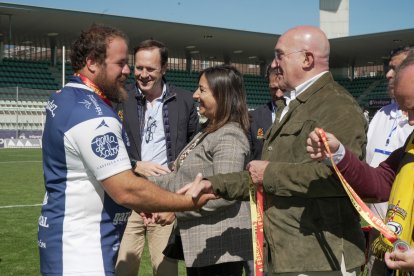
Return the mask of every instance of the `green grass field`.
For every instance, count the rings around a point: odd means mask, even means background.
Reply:
[[[18,276],[23,276],[40,275],[39,268],[39,259],[37,243],[38,218],[40,213],[40,205],[43,200],[44,192],[43,175],[40,149],[0,149],[0,218],[2,222],[0,229],[0,276],[7,276],[13,275]],[[152,271],[147,248],[145,249],[139,275],[147,276],[152,275]],[[180,262],[179,269],[179,275],[185,275],[185,268],[182,262]]]

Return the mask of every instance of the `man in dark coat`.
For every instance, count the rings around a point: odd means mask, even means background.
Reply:
[[[163,43],[153,40],[147,40],[140,43],[135,49],[135,59],[134,72],[136,83],[127,86],[129,99],[116,108],[125,128],[130,144],[127,149],[135,173],[142,176],[153,176],[171,172],[167,165],[173,162],[184,147],[191,139],[198,129],[198,116],[196,107],[191,93],[167,83],[164,77],[167,69],[168,51]],[[166,246],[172,230],[175,217],[175,213],[139,214],[133,211],[127,224],[124,236],[120,248],[116,269],[118,275],[137,275],[139,270],[141,255],[147,238],[154,276],[178,275],[177,261],[166,257],[162,253]],[[154,223],[156,220],[159,224]]]

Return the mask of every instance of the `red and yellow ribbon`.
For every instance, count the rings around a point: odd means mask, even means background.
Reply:
[[[94,92],[96,94],[107,104],[112,107],[112,103],[111,102],[105,95],[101,89],[91,80],[85,76],[79,73],[75,73],[74,75],[79,77],[85,85],[92,89]]]
[[[394,243],[398,240],[398,236],[385,225],[383,221],[374,214],[348,183],[343,176],[337,167],[333,159],[333,156],[330,150],[327,140],[326,134],[322,128],[318,128],[317,133],[320,137],[329,155],[332,166],[341,182],[353,205],[362,218],[373,227],[379,231],[382,235],[392,243]]]
[[[263,233],[263,186],[258,184],[257,189],[254,184],[250,184],[250,205],[252,224],[252,231],[254,266],[254,276],[262,276],[264,264],[263,259],[264,231]]]

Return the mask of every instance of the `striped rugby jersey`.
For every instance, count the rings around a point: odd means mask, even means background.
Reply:
[[[46,274],[66,275],[70,274],[83,275],[104,275],[114,273],[114,267],[121,238],[128,218],[130,214],[130,210],[115,203],[104,190],[100,182],[109,177],[131,168],[130,162],[125,146],[128,141],[118,117],[109,106],[77,77],[72,77],[70,82],[62,89],[51,96],[46,107],[47,114],[42,143],[43,147],[43,163],[46,192],[39,221],[38,242],[40,257],[41,273]]]

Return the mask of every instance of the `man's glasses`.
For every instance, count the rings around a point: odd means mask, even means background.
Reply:
[[[145,139],[146,143],[148,143],[153,140],[153,135],[157,126],[155,118],[154,118],[151,116],[149,116],[147,122],[147,126],[145,132]]]
[[[287,53],[285,53],[281,51],[275,51],[275,59],[278,60],[282,60],[283,56],[285,56],[285,57],[295,53],[304,52],[306,52],[306,50],[296,50],[298,51],[294,51]]]

